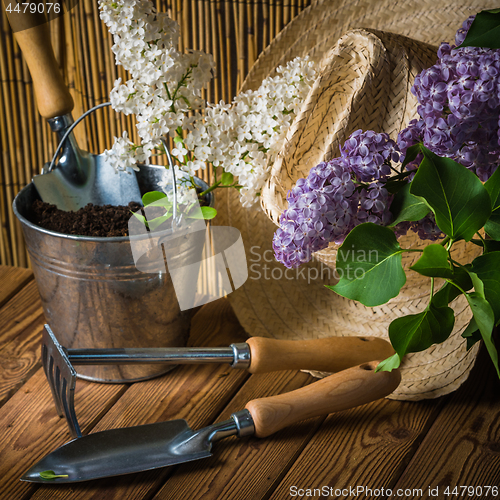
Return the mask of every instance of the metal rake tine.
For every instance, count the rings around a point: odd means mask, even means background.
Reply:
[[[42,362],[47,380],[49,384],[58,415],[61,417],[63,416],[63,410],[59,400],[55,385],[54,374],[54,360],[53,356],[49,355],[49,350],[46,343],[44,338],[42,345]]]
[[[69,383],[67,377],[61,377],[62,381],[59,385],[59,396],[70,431],[73,437],[83,437],[78,423],[74,406],[74,392],[76,384],[76,379],[70,378]]]
[[[53,396],[57,410],[60,416],[65,415],[71,435],[76,438],[83,436],[78,422],[74,406],[74,393],[76,385],[77,374],[70,362],[66,353],[55,337],[48,324],[44,326],[42,345],[42,357],[44,368]]]

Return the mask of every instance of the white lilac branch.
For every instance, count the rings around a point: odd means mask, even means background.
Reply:
[[[211,79],[215,68],[212,56],[199,51],[178,52],[179,25],[165,14],[157,11],[150,0],[100,0],[101,17],[114,37],[113,49],[117,63],[130,73],[131,79],[124,83],[118,78],[110,95],[112,106],[117,111],[137,116],[137,130],[142,144],[133,144],[126,133],[120,138],[116,138],[112,149],[105,152],[117,171],[130,167],[138,170],[138,164],[147,162],[156,151],[161,149],[161,138],[169,135],[175,139],[176,147],[171,151],[181,168],[192,176],[199,169],[222,167],[223,171],[234,175],[234,186],[239,188],[242,206],[252,206],[259,198],[260,192],[269,174],[270,165],[283,143],[286,133],[317,76],[313,63],[306,58],[298,58],[279,68],[275,77],[266,78],[258,90],[241,93],[230,103],[206,104],[201,96],[201,91]],[[220,186],[219,180],[211,187]]]

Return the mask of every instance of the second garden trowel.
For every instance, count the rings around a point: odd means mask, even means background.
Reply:
[[[296,422],[361,405],[385,397],[395,390],[401,379],[399,371],[374,373],[378,360],[344,370],[289,393],[251,401],[246,405],[245,409],[232,414],[228,420],[194,431],[188,425],[184,419],[132,427],[102,431],[73,440],[51,453],[28,470],[21,479],[25,481],[56,484],[77,482],[149,470],[191,461],[211,456],[212,443],[229,436],[242,437],[252,435],[266,437]]]

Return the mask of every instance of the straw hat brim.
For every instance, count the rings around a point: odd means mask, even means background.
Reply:
[[[403,293],[385,305],[370,308],[336,295],[323,285],[335,283],[335,270],[317,259],[296,270],[288,270],[274,260],[272,248],[272,239],[276,226],[262,210],[245,209],[240,205],[238,193],[233,190],[223,190],[216,196],[216,204],[219,214],[215,223],[236,227],[241,232],[246,251],[249,273],[248,281],[228,297],[240,322],[249,335],[288,339],[298,339],[353,335],[371,335],[387,338],[387,328],[397,309],[400,315],[420,312],[427,305],[428,293],[415,273],[408,273],[408,281]],[[404,35],[436,46],[443,41],[452,42],[456,31],[469,15],[497,6],[492,1],[452,2],[446,4],[424,1],[370,1],[318,0],[306,9],[289,24],[260,56],[245,81],[242,90],[257,89],[265,77],[273,75],[277,66],[282,65],[296,57],[308,54],[318,63],[346,31],[352,28],[370,28]],[[416,400],[441,396],[455,390],[468,377],[477,353],[477,347],[467,351],[460,335],[470,318],[465,301],[460,298],[454,302],[456,317],[455,335],[448,341],[422,352],[406,356],[402,366],[403,382],[390,397],[395,399]],[[418,244],[411,236],[406,245]],[[468,251],[464,246],[456,250],[462,254]]]

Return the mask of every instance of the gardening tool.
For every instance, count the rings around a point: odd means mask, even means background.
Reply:
[[[229,436],[249,436],[266,437],[296,422],[365,404],[384,397],[396,389],[400,381],[399,371],[373,373],[378,361],[372,361],[337,373],[289,393],[251,401],[242,410],[232,414],[229,420],[214,424],[194,432],[183,419],[132,427],[97,432],[69,442],[45,457],[26,472],[21,479],[25,481],[48,483],[39,473],[49,470],[64,477],[56,477],[51,483],[68,483],[149,470],[209,457],[214,442]]]
[[[108,164],[104,155],[96,155],[80,150],[72,131],[78,120],[74,124],[71,114],[73,107],[73,99],[63,81],[50,42],[50,33],[46,22],[38,25],[34,22],[30,23],[32,16],[39,18],[40,14],[32,14],[28,12],[20,14],[10,13],[8,17],[31,74],[39,111],[42,117],[47,119],[52,129],[57,135],[60,141],[53,161],[42,168],[42,175],[33,176],[33,182],[42,200],[66,211],[79,209],[90,203],[97,205],[127,205],[130,201],[141,202],[141,196],[135,173],[132,169],[116,174],[112,166]],[[55,168],[54,161],[59,151],[63,151]]]
[[[100,349],[65,349],[58,341],[49,325],[45,325],[42,338],[42,361],[47,379],[49,383],[59,416],[65,415],[72,437],[82,437],[74,407],[74,392],[76,384],[77,372],[72,365],[154,363],[171,364],[229,363],[234,368],[246,368],[251,374],[294,369],[315,370],[337,372],[364,362],[386,358],[394,353],[390,344],[382,339],[371,337],[341,337],[299,341],[292,341],[253,337],[248,339],[246,343],[233,344],[228,347],[164,348],[122,348]]]

